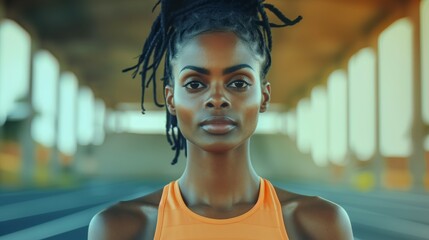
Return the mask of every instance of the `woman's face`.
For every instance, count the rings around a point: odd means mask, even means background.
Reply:
[[[199,35],[184,44],[180,49],[172,63],[172,70],[174,87],[166,87],[166,99],[170,113],[177,116],[178,124],[183,136],[191,143],[207,151],[214,152],[221,152],[233,149],[240,145],[252,135],[256,127],[259,113],[265,111],[270,98],[270,87],[268,83],[262,84],[260,76],[262,58],[258,56],[232,32],[212,32]]]

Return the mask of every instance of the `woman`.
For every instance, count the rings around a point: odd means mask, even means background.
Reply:
[[[292,26],[302,18],[290,21],[275,7],[260,0],[223,0],[219,1],[195,0],[161,0],[161,12],[153,26],[137,65],[127,70],[134,69],[136,74],[141,70],[143,91],[142,104],[143,109],[144,90],[151,82],[156,93],[155,72],[165,56],[164,77],[165,100],[167,111],[167,136],[176,153],[172,164],[176,163],[181,150],[185,150],[187,162],[183,175],[160,190],[134,200],[119,203],[99,213],[92,219],[89,229],[89,239],[331,239],[353,239],[349,218],[346,212],[339,206],[322,198],[299,195],[273,186],[269,181],[260,177],[253,169],[249,153],[250,138],[255,130],[259,114],[267,110],[270,99],[270,84],[265,78],[271,63],[271,36],[270,27]],[[283,23],[279,25],[267,21],[266,8],[275,14]]]

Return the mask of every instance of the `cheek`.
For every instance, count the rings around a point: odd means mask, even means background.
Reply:
[[[254,93],[254,94],[250,100],[249,98],[244,107],[244,120],[246,124],[247,125],[252,126],[256,126],[258,119],[261,103],[261,95],[258,93]]]
[[[192,110],[193,109],[186,108],[186,105],[178,104],[180,105],[176,105],[176,116],[178,121],[178,125],[182,132],[186,134],[186,126],[188,126],[193,123],[192,122],[194,118],[194,114]]]
[[[259,91],[252,91],[244,98],[241,101],[243,105],[241,105],[250,111],[259,111],[261,104],[262,100],[261,102],[262,93]]]
[[[259,115],[259,111],[260,107],[259,108],[259,103],[256,103],[252,105],[249,105],[246,109],[244,113],[245,122],[248,124],[252,124],[252,125],[257,123],[258,115]]]
[[[178,120],[179,127],[182,129],[182,127],[186,127],[186,123],[187,124],[191,123],[192,119],[193,119],[195,110],[193,110],[193,105],[194,107],[195,102],[185,94],[181,90],[176,88],[175,90],[174,103],[175,101],[176,116]],[[185,126],[180,126],[180,125],[184,125]]]

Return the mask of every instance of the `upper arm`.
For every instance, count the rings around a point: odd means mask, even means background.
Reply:
[[[353,237],[353,233],[351,223],[348,215],[344,208],[340,207],[339,207],[336,212],[336,224],[338,231],[338,233],[337,234],[343,238],[341,239],[354,239]]]
[[[346,211],[340,206],[336,204],[320,198],[316,198],[299,212],[301,225],[304,231],[306,236],[311,239],[317,239],[342,240],[346,240],[353,239],[353,235],[350,220]]]
[[[122,209],[117,207],[113,207],[97,214],[93,217],[89,225],[88,234],[88,240],[121,240],[134,239],[142,236],[147,222],[143,215],[126,209]]]
[[[92,218],[89,225],[88,234],[88,240],[108,239],[108,235],[109,235],[107,232],[109,228],[108,227],[106,224],[106,222],[102,213],[98,213]]]

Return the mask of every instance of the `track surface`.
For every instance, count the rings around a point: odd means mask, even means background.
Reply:
[[[78,188],[71,189],[41,190],[36,189],[15,191],[0,189],[0,240],[16,240],[57,239],[65,240],[70,239],[86,239],[88,224],[92,216],[102,209],[118,201],[138,197],[161,187],[167,183],[153,183],[149,184],[136,181],[113,182],[109,181],[91,181]],[[429,193],[370,192],[364,193],[324,186],[301,184],[283,184],[274,182],[274,184],[289,190],[303,194],[320,196],[335,202],[344,207],[351,218],[355,239],[362,240],[382,240],[386,239],[393,240],[416,240],[429,239]]]

